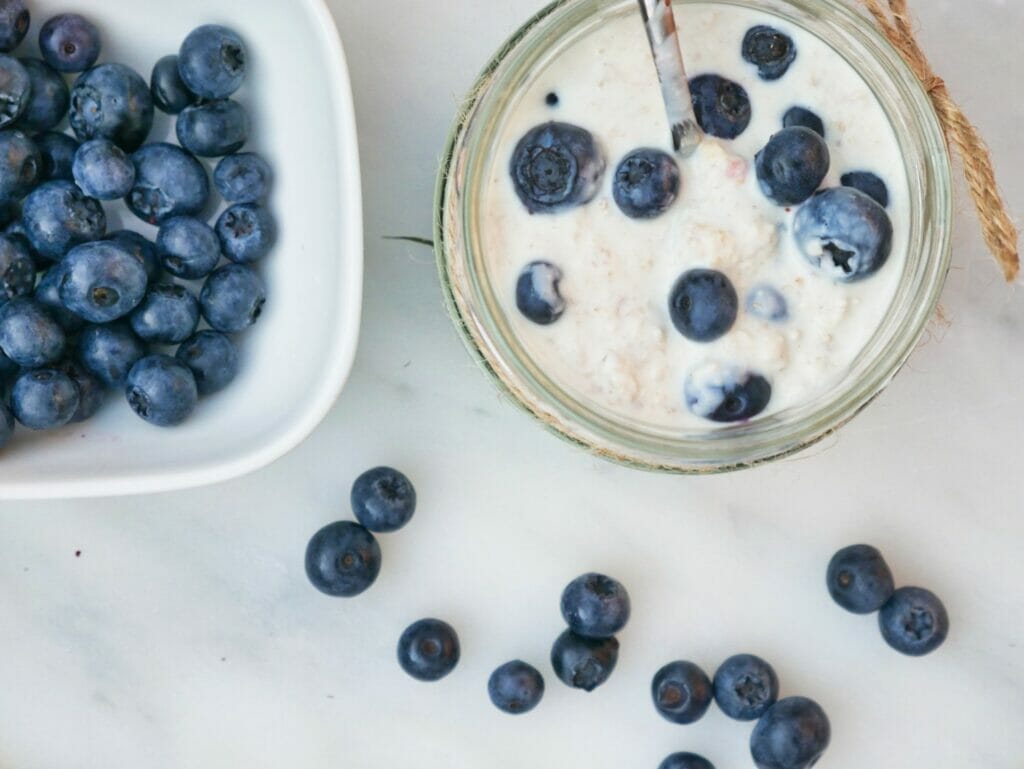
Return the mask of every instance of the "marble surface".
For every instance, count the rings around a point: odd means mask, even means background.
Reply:
[[[454,109],[482,63],[518,22],[541,5],[538,0],[455,1],[392,0],[386,14],[366,0],[331,0],[354,73],[366,196],[367,300],[361,351],[350,385],[323,426],[296,452],[256,475],[213,488],[146,498],[7,504],[0,511],[0,769],[304,767],[387,768],[654,767],[673,749],[704,751],[720,768],[751,766],[746,747],[749,729],[714,712],[694,727],[673,726],[655,716],[646,693],[651,674],[668,659],[689,658],[710,669],[735,651],[757,652],[777,665],[784,692],[819,699],[831,716],[835,736],[822,768],[894,767],[1021,769],[1024,752],[1024,560],[1024,475],[1020,470],[1024,311],[1019,287],[1005,287],[985,252],[964,195],[957,215],[955,267],[943,300],[946,323],[936,322],[909,366],[879,401],[834,439],[788,461],[739,475],[697,479],[648,476],[597,461],[547,435],[498,396],[469,360],[443,311],[430,250],[381,236],[429,234],[434,168]],[[1014,2],[917,0],[922,38],[941,74],[989,139],[1012,207],[1024,214],[1023,101],[1012,97],[1024,75],[1018,40],[1024,6]],[[548,645],[559,631],[558,594],[565,581],[590,568],[620,576],[634,596],[634,619],[623,634],[620,667],[607,685],[590,696],[568,690],[548,675],[548,696],[536,713],[517,719],[502,716],[486,702],[485,679],[495,665],[517,656],[547,668]],[[347,487],[360,470],[384,461],[405,469],[419,486],[420,510],[408,530],[383,540],[385,568],[373,591],[348,603],[319,596],[305,582],[301,557],[308,537],[324,523],[347,515]],[[822,585],[824,568],[833,549],[862,539],[883,548],[900,582],[927,585],[946,599],[954,627],[946,647],[923,661],[901,658],[883,645],[872,620],[846,615],[831,604]],[[394,663],[394,644],[406,623],[428,614],[447,618],[462,633],[463,661],[455,674],[435,686],[414,683]]]

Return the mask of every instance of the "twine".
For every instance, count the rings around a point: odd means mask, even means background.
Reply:
[[[887,0],[888,10],[883,7],[883,0],[861,0],[881,30],[902,56],[922,83],[935,107],[949,146],[955,148],[961,159],[965,178],[976,207],[986,244],[1002,270],[1007,282],[1012,282],[1019,276],[1020,264],[1018,245],[1018,233],[998,189],[990,152],[976,129],[951,97],[945,81],[935,73],[916,39],[910,20],[906,0]]]

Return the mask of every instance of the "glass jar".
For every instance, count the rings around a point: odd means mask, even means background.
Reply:
[[[531,358],[506,321],[486,272],[477,223],[483,186],[506,108],[531,77],[557,54],[612,17],[637,13],[635,0],[558,0],[532,18],[504,45],[482,73],[457,118],[443,160],[436,193],[435,248],[448,310],[472,354],[497,385],[552,432],[604,458],[644,469],[668,472],[705,473],[739,469],[790,455],[824,438],[854,417],[886,387],[910,356],[937,304],[950,263],[952,207],[949,153],[931,101],[910,69],[872,23],[840,0],[716,0],[717,4],[738,6],[772,14],[822,39],[851,64],[873,92],[891,122],[905,160],[911,196],[909,249],[895,298],[880,327],[839,382],[813,400],[748,423],[701,433],[652,428],[604,411],[559,387]],[[709,0],[675,0],[675,4],[705,3]]]

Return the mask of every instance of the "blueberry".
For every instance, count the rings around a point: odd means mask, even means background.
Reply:
[[[815,113],[803,107],[794,106],[785,113],[783,119],[783,128],[798,127],[803,127],[813,131],[825,140],[826,136],[826,131],[823,120]]]
[[[715,769],[715,767],[706,759],[696,754],[685,752],[671,754],[659,765],[659,769]]]
[[[27,247],[19,238],[10,237],[6,235],[0,235],[0,305],[4,304],[11,299],[31,294],[35,283],[36,272],[34,263]]]
[[[784,129],[772,136],[765,148],[755,155],[756,173],[762,192],[777,205],[784,206],[797,205],[807,200],[818,189],[828,172],[830,164],[830,154],[823,138],[809,128],[791,127]]]
[[[181,78],[179,70],[179,57],[175,55],[169,55],[160,59],[156,64],[152,72],[150,85],[151,95],[155,106],[167,114],[178,114],[188,107],[193,105],[198,101],[198,97],[190,91]]]
[[[0,200],[5,202],[17,200],[28,194],[38,182],[42,168],[42,158],[36,144],[19,130],[0,130]]]
[[[236,333],[244,330],[254,324],[261,315],[266,299],[265,289],[262,281],[256,273],[244,266],[231,264],[219,268],[212,273],[204,285],[200,295],[200,305],[203,316],[213,329],[227,333]]]
[[[678,724],[689,724],[700,720],[706,712],[713,698],[711,681],[699,667],[691,662],[677,661],[665,665],[654,676],[651,687],[652,698],[656,709],[666,720]]]
[[[22,368],[36,368],[52,364],[59,360],[64,352],[66,339],[62,329],[43,307],[31,299],[19,298],[10,301],[0,307],[0,350],[11,360]]]
[[[690,86],[693,106],[699,125],[709,135],[724,139],[735,139],[745,131],[751,121],[751,104],[747,93],[743,87],[735,82],[714,74],[706,74],[691,79]]]
[[[591,638],[610,638],[624,628],[630,618],[631,604],[628,593],[622,584],[612,578],[596,573],[587,573],[570,582],[563,591],[560,603],[561,613],[571,631],[581,636]]]
[[[603,153],[592,135],[583,128],[565,123],[552,122],[535,127],[525,134],[514,149],[510,171],[518,196],[530,213],[553,213],[563,209],[588,203],[598,193],[605,166]]]
[[[719,708],[730,718],[743,721],[755,720],[759,718],[777,701],[779,692],[779,682],[775,672],[771,665],[762,659],[753,655],[743,654],[733,656],[726,660],[716,672],[713,680],[714,696]]]
[[[618,206],[629,218],[648,219],[656,217],[665,212],[677,199],[680,187],[680,173],[675,160],[667,153],[654,149],[640,149],[632,152],[621,161],[616,171],[613,183],[613,196]]]
[[[566,304],[559,291],[559,284],[563,276],[562,271],[552,263],[544,261],[536,261],[527,265],[520,274],[516,286],[516,301],[519,311],[528,319],[540,325],[549,325],[557,321],[565,311]]]
[[[41,155],[41,167],[39,177],[40,182],[58,180],[73,181],[73,160],[80,144],[76,139],[63,133],[48,131],[35,136],[34,140]]]
[[[395,532],[405,526],[413,516],[416,506],[416,493],[413,484],[403,473],[388,467],[378,467],[367,471],[358,477],[353,485],[350,496],[351,505],[357,520],[370,531],[381,533]]]
[[[888,189],[884,181],[874,173],[862,171],[854,171],[842,175],[840,181],[842,186],[856,189],[869,196],[884,208],[888,207],[890,199]]]
[[[261,259],[269,253],[276,241],[276,224],[268,209],[259,204],[237,204],[224,211],[216,223],[216,230],[224,256],[237,263],[246,264]]]
[[[209,395],[224,389],[235,379],[238,371],[238,358],[235,345],[227,335],[216,331],[204,330],[199,332],[180,346],[176,354],[177,358],[192,370],[200,395]]]
[[[809,769],[817,763],[829,745],[831,734],[830,723],[822,708],[812,700],[801,697],[792,697],[777,701],[757,723],[750,739],[751,754],[758,769]]]
[[[711,342],[725,335],[734,325],[738,312],[738,297],[730,280],[720,272],[708,269],[692,269],[682,275],[675,284],[670,295],[669,308],[671,319],[677,330],[688,339],[698,342]]]
[[[104,210],[98,201],[85,195],[74,183],[58,180],[45,183],[30,193],[24,202],[22,212],[25,230],[32,245],[39,254],[51,260],[60,260],[75,246],[102,238],[106,230],[106,218]]]
[[[560,103],[560,98],[556,92],[550,92],[545,96],[545,101],[546,105],[553,108],[558,106]]]
[[[151,130],[154,116],[154,108],[148,85],[137,72],[122,64],[112,63],[101,65],[82,74],[75,83],[71,95],[70,123],[80,141],[105,137],[128,152],[134,152],[144,143]]]
[[[29,238],[25,225],[24,220],[19,218],[10,223],[3,231],[4,235],[16,241],[22,245],[27,249],[35,267],[36,272],[45,270],[52,262],[48,258],[44,257],[36,251]]]
[[[456,631],[448,624],[438,619],[423,619],[412,624],[403,632],[398,643],[397,652],[398,661],[405,672],[417,680],[431,682],[436,681],[448,675],[456,666],[460,658],[460,644]]]
[[[491,675],[488,682],[488,692],[491,702],[501,711],[515,715],[527,713],[535,708],[543,697],[545,686],[543,677],[536,668],[520,660],[516,660],[504,664],[495,670]]]
[[[786,73],[797,57],[797,49],[791,37],[769,26],[759,25],[748,30],[742,44],[742,56],[745,61],[757,66],[759,77],[764,80],[771,81],[779,79]]]
[[[730,423],[750,420],[762,413],[770,402],[772,391],[770,382],[761,375],[738,368],[709,363],[698,367],[689,373],[684,386],[684,396],[688,409],[695,415],[718,423]]]
[[[5,54],[0,54],[0,128],[10,127],[27,109],[31,96],[32,82],[29,74],[19,61]]]
[[[915,587],[906,587],[896,590],[879,612],[879,626],[885,641],[895,650],[905,655],[919,657],[933,652],[943,644],[949,633],[949,619],[946,609],[938,597],[930,591]]]
[[[0,347],[0,385],[2,385],[7,378],[19,371],[19,366],[7,357],[7,356]],[[0,397],[0,405],[2,405],[3,401],[2,397]]]
[[[159,257],[165,270],[176,277],[188,279],[197,279],[209,275],[221,258],[220,244],[216,234],[204,221],[190,217],[175,217],[164,222],[159,231],[156,244]]]
[[[875,548],[868,545],[854,545],[838,551],[831,560],[828,566],[826,580],[829,592],[835,602],[848,611],[858,614],[868,614],[878,611],[892,596],[895,588],[892,574],[880,552]]]
[[[132,159],[136,169],[136,178],[134,187],[126,198],[126,203],[135,215],[149,224],[157,225],[170,218],[177,216],[199,214],[206,206],[209,196],[209,181],[206,171],[197,159],[177,146],[165,143],[157,143],[144,146],[132,155]]]
[[[85,328],[78,341],[78,359],[86,369],[107,386],[120,388],[125,385],[130,369],[146,355],[146,347],[135,335],[127,324],[121,322],[103,325],[90,325]]]
[[[190,369],[176,359],[166,355],[156,354],[142,358],[132,366],[126,381],[126,398],[133,411],[140,417],[151,424],[162,427],[175,426],[185,421],[194,410],[198,400],[198,394],[195,379]]]
[[[15,422],[13,414],[5,403],[0,402],[0,449],[2,449],[10,440],[13,435],[15,427]]]
[[[37,302],[44,307],[65,332],[72,333],[80,329],[85,324],[83,319],[65,307],[59,293],[60,285],[66,273],[66,266],[61,262],[49,268],[43,274],[35,288],[34,297]]]
[[[0,0],[0,52],[9,52],[18,47],[25,37],[30,27],[30,13],[25,4],[25,0]]]
[[[121,230],[108,235],[106,239],[113,242],[129,252],[142,264],[150,281],[157,277],[161,266],[157,253],[156,245],[138,233],[128,230]]]
[[[272,171],[268,163],[256,153],[240,153],[224,157],[218,164],[214,173],[214,182],[222,197],[230,203],[254,203],[263,201],[268,197],[272,178]]]
[[[92,323],[106,323],[125,316],[138,306],[145,295],[148,280],[143,265],[129,252],[111,241],[99,241],[78,246],[67,255],[62,264],[65,270],[59,289],[61,299],[68,309]]]
[[[616,638],[598,639],[587,638],[566,630],[556,639],[551,652],[551,660],[556,676],[568,686],[590,692],[606,682],[614,670],[618,657],[619,644]]]
[[[44,24],[39,33],[39,46],[43,57],[49,65],[57,71],[67,73],[82,72],[93,66],[98,59],[101,49],[101,38],[98,29],[85,18],[77,14],[61,14],[50,19]]]
[[[186,108],[178,117],[176,125],[176,134],[181,145],[195,155],[203,157],[214,157],[228,155],[240,149],[247,141],[250,128],[250,122],[247,112],[239,103],[232,100],[219,100]]]
[[[103,405],[106,397],[106,392],[102,383],[94,376],[77,363],[70,360],[63,360],[53,368],[69,377],[76,386],[78,393],[78,406],[71,419],[70,423],[79,423],[91,419],[100,409]]]
[[[58,126],[68,112],[70,101],[70,92],[62,76],[42,60],[23,57],[20,62],[25,69],[31,82],[30,97],[18,123],[20,128],[34,132],[51,130]]]
[[[199,319],[199,309],[198,302],[191,292],[183,286],[175,284],[159,284],[150,288],[145,297],[131,315],[130,324],[133,330],[139,338],[146,342],[170,345],[183,342],[195,332]]]
[[[748,294],[745,306],[748,313],[759,319],[779,323],[789,319],[788,305],[785,298],[779,290],[767,285],[757,285]]]
[[[135,167],[128,155],[111,141],[104,139],[95,139],[83,143],[76,152],[73,163],[73,173],[76,182],[85,194],[100,200],[112,200],[125,197],[135,185]]]
[[[237,33],[225,27],[216,25],[207,25],[198,28],[189,34],[183,43],[179,52],[179,70],[182,80],[192,92],[206,100],[227,98],[241,87],[246,74],[247,56],[245,45]]]
[[[797,246],[809,262],[827,276],[839,282],[855,282],[872,276],[884,266],[891,254],[893,235],[892,223],[884,208],[864,193],[849,187],[838,187],[820,191],[800,208],[795,217],[793,228]]]
[[[32,430],[47,430],[61,427],[71,421],[79,407],[79,393],[76,385],[66,374],[54,369],[38,369],[22,373],[16,381],[11,394],[11,408],[18,422]]]
[[[353,597],[363,592],[371,586],[380,572],[382,556],[380,548],[373,534],[359,524],[343,521],[330,524],[319,530],[311,539],[306,549],[305,560],[306,573],[312,585],[325,594],[338,597]]]

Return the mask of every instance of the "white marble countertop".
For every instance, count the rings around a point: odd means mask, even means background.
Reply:
[[[704,752],[722,769],[750,766],[747,727],[714,712],[694,727],[675,727],[657,718],[647,699],[650,676],[664,661],[687,657],[711,670],[729,654],[750,650],[777,665],[784,692],[817,698],[830,714],[835,739],[821,766],[1020,769],[1024,747],[1024,514],[1019,442],[1024,426],[1024,309],[1019,288],[1005,287],[986,253],[963,194],[957,219],[955,267],[942,302],[949,324],[936,324],[911,363],[881,399],[833,440],[789,461],[733,476],[695,479],[651,476],[611,466],[553,439],[499,397],[467,357],[442,307],[431,251],[380,236],[429,233],[435,166],[457,102],[489,55],[541,0],[394,1],[330,0],[350,58],[362,139],[367,249],[366,311],[359,358],[348,388],[323,426],[300,449],[257,475],[205,490],[134,499],[5,504],[0,512],[0,769],[135,768],[474,769],[655,767],[673,749]],[[999,0],[917,0],[922,39],[936,67],[990,142],[1011,207],[1024,215],[1020,31],[1024,26],[1024,4]],[[421,508],[408,530],[384,539],[385,569],[374,589],[356,601],[329,600],[308,587],[301,564],[306,540],[320,525],[347,514],[348,485],[360,471],[387,462],[408,471],[418,486]],[[906,660],[884,646],[872,621],[845,614],[831,604],[823,586],[823,569],[835,548],[863,539],[882,547],[901,582],[930,586],[947,601],[954,628],[945,648],[925,660]],[[558,594],[565,581],[590,568],[621,577],[634,596],[634,619],[624,634],[619,670],[591,696],[568,690],[550,675],[546,653],[559,628]],[[445,617],[461,631],[464,659],[455,674],[435,685],[415,684],[394,663],[394,643],[407,622],[429,614]],[[488,705],[484,685],[492,667],[517,656],[548,670],[548,697],[535,714],[514,720]]]

